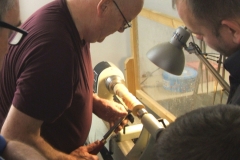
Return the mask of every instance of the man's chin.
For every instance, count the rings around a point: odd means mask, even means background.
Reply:
[[[220,54],[225,56],[228,57],[234,54],[236,52],[226,52],[220,51],[222,52],[219,51]]]
[[[102,42],[103,42],[105,38],[97,40],[97,42],[101,43]]]

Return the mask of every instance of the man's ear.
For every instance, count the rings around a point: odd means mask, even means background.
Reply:
[[[103,15],[106,11],[110,1],[108,0],[100,0],[97,6],[97,12],[98,16],[99,16]]]
[[[229,32],[232,36],[233,38],[233,42],[238,43],[236,44],[240,44],[240,25],[237,21],[229,20],[222,20],[221,24],[226,26]]]

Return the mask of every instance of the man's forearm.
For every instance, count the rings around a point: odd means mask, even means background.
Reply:
[[[20,142],[14,141],[9,141],[7,144],[6,148],[5,148],[3,153],[2,154],[3,158],[6,159],[23,160],[48,160],[33,148],[27,145]]]
[[[22,142],[34,148],[49,160],[56,160],[54,159],[61,160],[66,160],[71,159],[71,156],[59,151],[55,149],[43,139],[40,135],[41,126],[43,122],[43,121],[33,118],[22,112],[16,108],[12,105],[9,111],[7,118],[6,118],[2,128],[1,133],[4,137],[10,140],[14,140]]]
[[[48,159],[51,160],[70,160],[75,159],[75,158],[69,155],[59,151],[55,149],[41,137],[36,138],[35,140],[27,142],[27,143],[33,147],[37,150]]]
[[[101,112],[102,114],[105,110],[106,106],[106,101],[103,99],[102,99],[95,94],[93,94],[93,113],[97,115],[98,116],[100,116],[100,119],[101,117]]]

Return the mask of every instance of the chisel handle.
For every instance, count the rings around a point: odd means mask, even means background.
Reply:
[[[104,146],[106,142],[105,138],[104,140],[103,138],[100,142],[100,143],[95,149],[90,152],[90,154],[97,155]]]

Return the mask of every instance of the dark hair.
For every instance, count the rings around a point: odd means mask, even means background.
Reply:
[[[16,2],[16,0],[0,0],[0,20],[2,20],[4,15],[5,15],[7,11],[13,7]]]
[[[206,22],[203,24],[206,25],[212,29],[215,34],[218,34],[218,31],[222,20],[227,19],[235,19],[240,17],[240,1],[238,0],[172,0],[173,6],[175,6],[180,1],[185,1],[190,10],[193,14],[195,18],[201,20],[202,22]]]
[[[166,160],[240,160],[240,106],[228,105],[218,105],[214,106],[197,109],[177,118],[175,122],[171,123],[166,129],[162,131],[154,147],[153,159]]]

